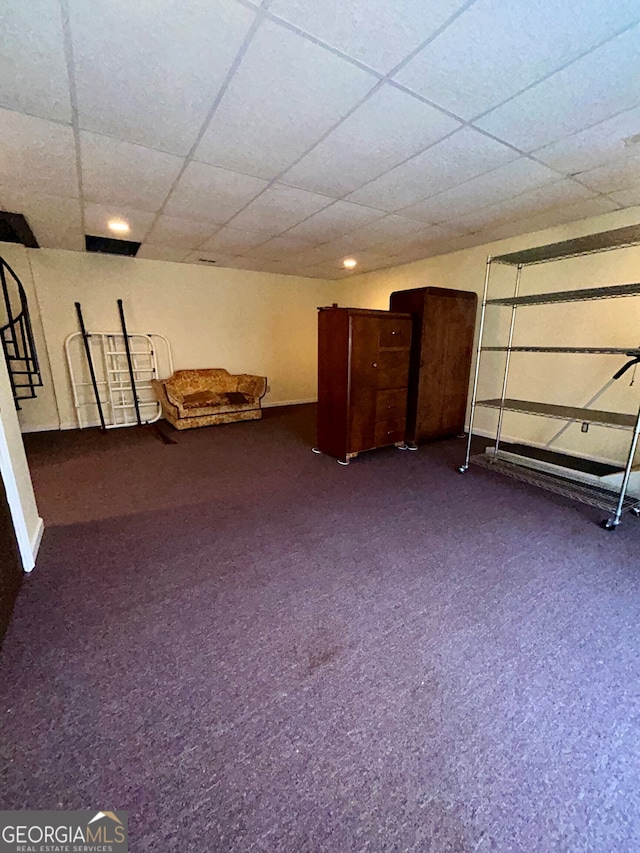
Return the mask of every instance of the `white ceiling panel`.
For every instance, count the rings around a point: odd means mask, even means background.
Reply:
[[[172,0],[111,0],[105,3],[89,3],[84,0],[69,0],[75,64],[80,127],[176,154],[186,154],[193,145],[213,102],[256,14],[233,0],[191,0],[187,3],[177,3]]]
[[[640,184],[640,144],[623,151],[618,157],[612,159],[608,162],[593,169],[579,173],[575,179],[589,188],[602,193],[609,193],[624,190],[630,187]]]
[[[143,243],[136,254],[136,258],[174,262],[183,262],[189,253],[186,249],[173,248],[168,246],[160,246]]]
[[[636,186],[617,192],[611,194],[611,199],[624,207],[640,206],[640,182]]]
[[[564,180],[523,194],[499,203],[481,206],[473,212],[452,216],[451,223],[464,230],[473,231],[486,228],[491,224],[514,220],[565,207],[569,205],[594,198],[595,194],[574,181]]]
[[[189,253],[184,260],[187,263],[192,263],[210,267],[228,267],[235,259],[233,255],[228,255],[221,252],[205,252],[202,250],[196,250]]]
[[[204,219],[222,224],[237,212],[267,186],[266,181],[224,169],[197,162],[190,162],[180,178],[165,207],[165,212],[173,216],[188,218]]]
[[[289,232],[277,237],[275,237],[262,244],[248,250],[242,253],[255,258],[263,258],[276,261],[289,258],[314,245],[313,241],[306,239],[297,237],[289,236]]]
[[[394,212],[514,159],[518,156],[512,149],[470,128],[463,128],[410,160],[351,194],[348,200]]]
[[[477,122],[478,126],[524,150],[529,151],[589,127],[640,103],[640,26],[614,39],[495,110]]]
[[[348,0],[321,0],[271,0],[269,10],[314,36],[382,73],[387,73],[428,38],[465,4],[466,0],[430,0],[429,4],[421,0]]]
[[[357,228],[384,216],[382,211],[343,201],[338,201],[315,214],[300,224],[292,228],[288,233],[295,237],[303,237],[320,242],[331,240]]]
[[[627,148],[625,140],[640,133],[640,106],[621,113],[594,126],[536,150],[535,157],[550,166],[566,173],[575,173],[599,166],[624,153]]]
[[[558,207],[540,214],[513,221],[508,221],[500,225],[495,226],[481,234],[481,242],[485,242],[538,231],[611,212],[617,207],[606,199],[598,197],[571,205],[563,207]]]
[[[270,235],[244,229],[225,226],[204,242],[201,247],[203,251],[221,251],[227,254],[232,255],[240,254],[249,255],[254,246],[264,242],[268,239]]]
[[[85,228],[85,234],[143,242],[154,220],[154,214],[146,211],[141,211],[116,205],[101,205],[87,202],[84,206]],[[108,229],[108,222],[113,219],[122,219],[128,223],[130,230],[126,235],[116,235]]]
[[[48,119],[70,123],[71,117],[68,77],[64,48],[61,10],[58,0],[3,0],[0,6],[0,106]]]
[[[467,119],[478,116],[614,35],[639,18],[638,0],[570,0],[560,3],[555,0],[532,0],[528,2],[506,3],[502,0],[478,0],[400,71],[395,79],[438,104]]]
[[[161,205],[179,174],[184,162],[183,158],[89,132],[81,132],[80,143],[84,197],[91,202],[111,204],[120,204],[142,210],[156,211]]]
[[[32,191],[35,195],[41,193],[72,197],[77,197],[79,193],[73,129],[38,118],[7,110],[0,110],[0,184],[18,186]]]
[[[0,184],[0,202],[4,208],[13,212],[22,213],[26,218],[40,246],[46,248],[55,248],[82,251],[84,246],[80,201],[76,199],[45,194],[34,195],[31,191],[16,187],[8,187]]]
[[[435,223],[448,220],[483,206],[501,201],[538,187],[559,181],[561,177],[558,173],[525,157],[521,157],[494,170],[477,177],[407,208],[402,211],[403,215],[431,223]]]
[[[288,167],[336,123],[349,112],[376,83],[376,78],[323,48],[275,24],[267,22],[258,31],[194,155],[199,160],[267,178],[273,178]]]
[[[234,228],[245,228],[249,230],[256,230],[264,227],[267,222],[273,227],[283,231],[298,223],[332,203],[332,199],[326,196],[276,184],[272,186],[242,211],[231,223]]]
[[[323,141],[282,177],[282,182],[339,197],[351,192],[460,127],[460,123],[408,94],[386,84],[376,92]]]
[[[146,237],[146,242],[159,246],[183,250],[194,249],[204,242],[218,227],[214,222],[203,220],[185,219],[162,214],[157,219]]]
[[[388,246],[393,244],[397,241],[403,241],[425,232],[427,226],[423,222],[396,215],[387,215],[380,219],[355,230],[348,235],[351,240],[358,241],[359,246],[372,246],[379,245]]]

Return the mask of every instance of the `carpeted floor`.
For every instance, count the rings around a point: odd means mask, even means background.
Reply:
[[[476,468],[462,477],[453,470],[463,452],[461,440],[433,444],[413,454],[389,449],[364,456],[346,468],[313,453],[313,407],[268,411],[264,421],[176,433],[177,445],[165,445],[146,430],[31,435],[27,447],[46,530],[36,572],[24,583],[0,661],[1,808],[128,809],[132,852],[261,851],[284,853],[369,851],[635,853],[640,849],[640,727],[638,626],[640,622],[640,522],[629,517],[613,535],[596,527],[601,514]]]

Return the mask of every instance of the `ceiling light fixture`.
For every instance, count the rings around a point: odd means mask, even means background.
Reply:
[[[350,269],[348,270],[354,269],[357,265],[357,260],[354,258],[347,258],[343,260],[342,264],[345,269]]]
[[[111,220],[107,223],[110,231],[120,234],[125,234],[130,231],[130,227],[128,223],[122,220],[116,219]]]

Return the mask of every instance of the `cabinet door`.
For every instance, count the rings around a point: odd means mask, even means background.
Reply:
[[[351,317],[350,346],[349,405],[349,429],[348,452],[354,453],[375,447],[375,433],[376,399],[378,384],[379,351],[378,347],[379,331],[379,319],[355,314]]]
[[[465,418],[476,309],[475,299],[428,296],[426,301],[423,324],[422,357],[420,375],[416,436],[417,440],[433,437],[455,434],[463,431]]]

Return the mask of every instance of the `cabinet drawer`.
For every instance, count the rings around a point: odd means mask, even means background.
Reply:
[[[403,389],[407,388],[409,368],[409,350],[400,350],[396,351],[388,350],[386,351],[379,351],[376,365],[377,375],[377,387],[380,389]]]
[[[400,320],[395,322],[388,321],[381,324],[379,336],[379,348],[409,348],[411,340],[411,322],[407,320]]]
[[[381,447],[398,442],[404,441],[405,435],[405,421],[404,417],[377,422],[375,426],[375,447]]]
[[[392,389],[388,390],[378,391],[376,398],[376,422],[386,420],[397,418],[404,418],[406,414],[407,401],[405,389]]]

